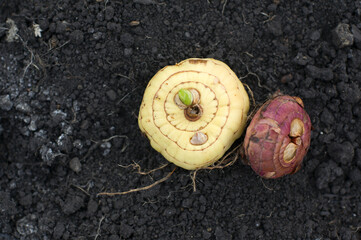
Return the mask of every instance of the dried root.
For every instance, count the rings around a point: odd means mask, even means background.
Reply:
[[[249,86],[248,84],[244,83],[242,84],[247,88],[247,92],[248,92],[252,101],[252,106],[254,107],[256,104],[253,92]]]
[[[128,194],[134,192],[142,191],[147,190],[169,179],[176,169],[178,167],[175,167],[168,175],[159,180],[158,180],[151,184],[147,186],[134,189],[128,190],[129,191],[119,192],[102,192],[97,194],[97,196],[110,196],[123,195]]]
[[[232,165],[238,160],[240,151],[237,151],[239,148],[243,146],[243,143],[241,143],[225,155],[222,159],[217,162],[212,166],[210,166],[202,168],[197,169],[191,172],[191,176],[193,188],[194,193],[196,190],[196,175],[199,170],[207,170],[222,169],[228,167]],[[235,153],[234,157],[233,158],[229,158],[230,155],[234,154]]]
[[[136,174],[137,173],[141,175],[147,175],[151,173],[164,168],[168,166],[170,164],[168,163],[164,164],[157,168],[149,170],[150,171],[142,171],[141,167],[138,163],[134,162],[135,163],[125,166],[119,164],[119,166],[123,168],[127,168],[132,167],[132,168],[137,170]]]

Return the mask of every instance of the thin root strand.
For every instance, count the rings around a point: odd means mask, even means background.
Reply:
[[[100,235],[101,225],[103,221],[105,218],[106,217],[102,216],[99,222],[97,232],[94,238],[94,240],[98,240],[97,239]]]
[[[194,170],[195,171],[191,172],[191,176],[193,188],[194,193],[196,190],[196,175],[199,170],[207,170],[222,169],[232,165],[236,162],[239,156],[239,151],[237,151],[233,159],[231,161],[228,157],[241,147],[244,144],[242,143],[241,143],[229,152],[219,161],[218,161],[216,165],[202,168]]]
[[[249,86],[248,84],[244,83],[242,84],[245,86],[246,86],[248,92],[249,92],[252,102],[252,106],[256,106],[256,104],[253,92]]]
[[[241,80],[248,77],[250,75],[256,77],[258,85],[258,87],[263,88],[269,91],[269,92],[273,91],[268,87],[266,86],[261,84],[261,81],[259,77],[256,73],[250,71],[248,65],[244,63],[244,62],[241,58],[240,61],[246,68],[247,74],[245,76],[241,76],[239,79]],[[250,53],[246,53],[247,55]]]
[[[173,174],[177,167],[175,167],[168,175],[157,181],[147,186],[134,189],[128,190],[130,191],[118,192],[112,192],[114,193],[108,192],[102,192],[97,194],[97,196],[110,196],[123,195],[128,194],[134,192],[142,191],[147,190],[165,181],[170,178],[172,174]]]
[[[133,164],[130,164],[126,166],[118,164],[118,166],[122,167],[123,168],[127,168],[132,167],[133,169],[137,169],[137,173],[141,175],[147,175],[151,173],[164,168],[168,166],[169,164],[167,163],[157,168],[149,170],[150,171],[142,171],[141,167],[138,163],[134,162]]]

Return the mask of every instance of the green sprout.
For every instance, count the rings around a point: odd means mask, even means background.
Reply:
[[[180,89],[178,93],[180,101],[187,106],[191,106],[193,101],[193,97],[191,92],[188,90],[184,89]]]

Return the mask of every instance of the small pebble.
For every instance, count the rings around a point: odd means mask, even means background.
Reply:
[[[164,210],[163,214],[164,216],[169,217],[170,217],[176,214],[176,208],[172,207],[168,207]]]
[[[13,107],[13,103],[11,102],[10,97],[9,95],[4,95],[0,96],[0,108],[3,110],[8,111]]]
[[[51,148],[50,148],[45,145],[43,145],[40,149],[39,151],[42,159],[47,165],[51,166],[56,156],[56,155]]]
[[[295,58],[294,57],[293,62],[299,65],[304,66],[308,64],[311,60],[310,57],[300,52],[299,52]]]
[[[37,130],[36,121],[34,118],[33,121],[32,119],[29,125],[28,128],[30,131],[36,131]]]
[[[320,38],[321,34],[322,33],[318,30],[316,30],[312,32],[310,36],[310,39],[314,41],[318,40]]]
[[[62,206],[63,213],[64,213],[67,215],[73,214],[74,213],[81,209],[83,206],[84,208],[84,199],[78,196],[74,196],[68,195]]]
[[[72,135],[73,133],[73,126],[64,124],[62,126],[62,131],[67,135]]]
[[[16,105],[16,110],[21,111],[19,112],[27,113],[31,112],[31,108],[30,108],[29,104],[25,103],[20,103]]]
[[[67,114],[66,113],[62,111],[57,109],[50,113],[51,117],[55,119],[53,120],[65,120],[67,116]]]
[[[38,231],[38,229],[36,221],[36,216],[34,215],[29,215],[22,218],[16,222],[16,229],[19,234],[23,236],[27,236],[29,235],[36,234]]]
[[[105,149],[102,155],[105,156],[107,156],[110,152],[112,150],[108,149]]]
[[[81,149],[83,148],[83,142],[82,144],[81,140],[78,139],[74,141],[73,144],[74,147],[80,150]]]
[[[69,165],[70,169],[71,169],[75,172],[77,173],[81,171],[81,163],[79,159],[80,158],[74,157],[76,158],[71,159],[69,163]]]
[[[338,47],[341,48],[345,47],[350,46],[352,45],[354,41],[354,37],[350,30],[350,26],[349,25],[344,23],[341,23],[337,25],[337,27],[333,30],[332,35],[334,44]]]
[[[101,32],[97,32],[93,34],[93,38],[96,40],[98,40],[102,37],[103,33]]]
[[[281,78],[281,82],[284,83],[286,83],[292,81],[293,77],[293,76],[290,72],[290,74],[285,75]]]
[[[111,143],[109,142],[105,142],[101,144],[100,147],[106,149],[112,148],[111,147]]]
[[[87,120],[83,120],[80,126],[80,128],[84,130],[88,129],[89,125],[90,127],[90,122]]]
[[[60,135],[57,140],[57,144],[59,147],[59,148],[61,151],[70,152],[72,146],[70,138],[65,134],[64,133]]]

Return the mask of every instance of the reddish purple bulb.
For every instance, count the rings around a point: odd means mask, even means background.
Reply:
[[[303,159],[307,152],[310,145],[311,123],[309,116],[305,110],[302,100],[298,97],[284,96],[279,96],[267,101],[256,113],[247,129],[244,144],[244,152],[249,164],[257,174],[264,178],[276,178],[297,172],[300,168]]]

